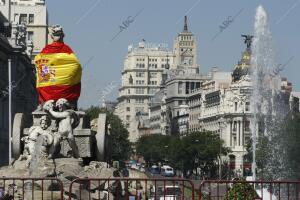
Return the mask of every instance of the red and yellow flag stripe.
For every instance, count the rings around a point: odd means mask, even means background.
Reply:
[[[44,48],[42,52],[35,57],[36,75],[36,84],[37,90],[39,94],[39,101],[40,103],[44,102],[48,100],[57,100],[60,98],[64,98],[70,101],[75,101],[79,98],[81,89],[81,81],[82,69],[79,61],[76,56],[73,52],[68,46],[63,43],[58,42],[54,42]]]

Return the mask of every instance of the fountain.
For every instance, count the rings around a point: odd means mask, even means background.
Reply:
[[[252,45],[252,56],[251,61],[253,90],[252,99],[253,105],[252,103],[253,118],[251,122],[252,137],[253,161],[252,165],[253,179],[256,180],[257,173],[256,158],[256,153],[258,138],[265,138],[267,142],[265,147],[267,154],[265,158],[264,177],[259,177],[264,179],[277,180],[287,178],[288,169],[286,167],[286,162],[283,149],[284,149],[281,135],[285,133],[282,130],[282,125],[289,110],[288,108],[288,104],[284,102],[289,94],[282,92],[280,87],[281,81],[281,76],[272,74],[276,65],[274,61],[274,52],[272,46],[272,38],[268,23],[268,17],[266,12],[262,6],[259,6],[256,11],[254,31],[254,37]]]

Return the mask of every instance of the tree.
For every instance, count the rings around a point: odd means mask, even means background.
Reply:
[[[229,149],[224,146],[224,141],[220,140],[219,136],[210,132],[194,132],[183,138],[182,137],[183,142],[183,146],[185,154],[184,158],[185,158],[184,170],[192,170],[200,167],[202,171],[208,174],[215,175],[216,164],[216,160],[222,155],[228,155]]]
[[[92,120],[98,118],[100,111],[101,113],[101,108],[100,108],[96,106],[91,106],[91,107],[85,110],[86,115],[91,119],[89,120]]]
[[[120,118],[112,113],[107,111],[105,111],[107,115],[107,123],[111,125],[111,128],[108,142],[108,146],[110,149],[109,156],[109,160],[111,161],[115,160],[124,161],[128,159],[129,159],[133,152],[132,147],[132,145],[128,138],[129,137],[129,133],[128,131],[123,124]]]
[[[143,136],[137,141],[136,146],[136,150],[137,154],[143,156],[143,157],[147,164],[155,163],[164,161],[168,156],[166,151],[169,146],[169,141],[171,138],[171,136],[167,136],[163,135],[153,134],[154,135]]]
[[[152,162],[169,162],[175,169],[180,169],[184,172],[193,170],[200,166],[206,173],[214,170],[216,161],[221,155],[226,155],[229,151],[229,149],[224,147],[224,142],[220,140],[219,136],[209,132],[195,132],[181,138],[177,136],[154,135],[144,136],[140,138],[136,144],[136,149],[138,154],[144,157],[144,158],[147,163]]]
[[[133,150],[132,149],[132,145],[128,139],[129,135],[128,131],[123,124],[120,118],[111,112],[104,108],[94,107],[96,106],[92,106],[86,110],[85,111],[87,115],[90,119],[91,120],[98,118],[99,114],[102,113],[106,113],[106,123],[111,125],[110,126],[111,130],[110,129],[110,134],[108,137],[108,144],[109,150],[107,153],[106,157],[107,161],[111,162],[115,160],[122,161],[129,159],[132,154]]]
[[[258,196],[255,190],[253,185],[248,184],[246,181],[243,181],[239,183],[235,183],[232,187],[228,192],[226,195],[226,196],[225,200],[252,200],[258,197]]]

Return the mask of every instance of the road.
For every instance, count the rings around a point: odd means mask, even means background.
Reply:
[[[227,189],[225,184],[221,184],[218,186],[215,184],[211,184],[210,187],[206,184],[204,188],[203,186],[202,192],[206,193],[207,194],[211,193],[210,194],[211,197],[215,197],[219,196],[220,197],[224,197],[226,194]],[[202,183],[202,180],[189,180],[193,183],[195,191],[195,195],[199,192],[201,183]],[[159,174],[150,174],[149,172],[145,174],[150,178],[167,179],[173,179],[173,178],[165,177]],[[191,188],[191,184],[188,182],[186,182],[184,183],[186,187]],[[163,186],[164,182],[162,181],[156,183],[159,185]],[[170,181],[168,184],[166,181],[166,185],[169,184],[173,184],[176,182]],[[179,178],[174,176],[174,179]],[[179,184],[183,184],[181,183],[179,182]]]

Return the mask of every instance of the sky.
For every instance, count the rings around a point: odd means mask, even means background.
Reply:
[[[268,13],[270,29],[272,34],[276,63],[286,65],[280,75],[288,78],[293,84],[294,90],[300,91],[299,69],[300,63],[299,49],[300,43],[300,0],[198,0],[93,0],[46,0],[49,16],[49,25],[61,24],[64,28],[65,34],[65,41],[76,53],[83,67],[82,90],[79,102],[79,107],[86,108],[92,105],[99,106],[102,99],[109,100],[115,100],[118,95],[118,89],[120,82],[124,59],[127,53],[128,45],[132,44],[136,46],[143,38],[149,43],[166,45],[171,50],[173,46],[173,42],[178,33],[182,31],[184,14],[188,16],[189,30],[193,32],[197,39],[198,45],[198,63],[200,67],[200,72],[206,73],[213,67],[217,67],[221,70],[231,71],[240,58],[242,50],[246,49],[240,34],[253,34],[255,10],[261,4]],[[221,32],[219,26],[223,27]],[[229,18],[231,22],[227,23]]]

